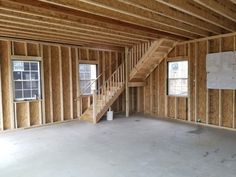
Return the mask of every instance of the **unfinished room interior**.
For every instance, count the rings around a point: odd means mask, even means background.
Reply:
[[[165,177],[236,177],[236,171],[236,0],[0,0],[0,177]]]

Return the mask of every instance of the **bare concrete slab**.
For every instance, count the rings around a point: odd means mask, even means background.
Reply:
[[[110,122],[104,121],[96,125],[78,121],[38,128],[0,134],[0,177],[105,177],[235,177],[236,173],[236,132],[192,125],[169,120],[145,118],[139,115],[128,118],[120,118]]]

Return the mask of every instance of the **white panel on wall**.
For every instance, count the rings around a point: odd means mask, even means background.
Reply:
[[[206,61],[207,81],[207,88],[212,89],[236,89],[236,52],[220,52],[222,53],[217,53],[207,54]]]

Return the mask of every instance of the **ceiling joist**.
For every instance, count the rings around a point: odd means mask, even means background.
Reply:
[[[8,34],[20,38],[20,36],[25,39],[28,38],[34,40],[43,40],[47,41],[52,40],[75,45],[97,45],[122,47],[135,45],[141,43],[159,39],[163,37],[178,41],[183,41],[202,38],[232,32],[236,30],[236,5],[235,0],[180,0],[111,0],[107,1],[101,0],[37,0],[33,1],[23,0],[0,0],[0,17],[1,35],[5,36]]]

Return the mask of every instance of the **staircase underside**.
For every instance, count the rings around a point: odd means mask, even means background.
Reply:
[[[92,105],[81,115],[80,120],[83,120],[91,122],[91,123],[95,123],[99,122],[99,121],[109,108],[116,100],[124,90],[124,85],[122,85],[118,87],[114,87],[109,91],[107,91],[107,92],[103,94],[101,98],[97,98],[96,110],[99,110],[96,115],[96,119],[95,122],[94,122],[93,117],[93,107]]]
[[[168,54],[174,47],[176,43],[175,41],[167,39],[161,39],[157,41],[154,41],[147,51],[141,58],[136,65],[132,70],[130,73],[129,78],[130,81],[135,82],[140,81],[144,81],[148,76],[159,64]]]

